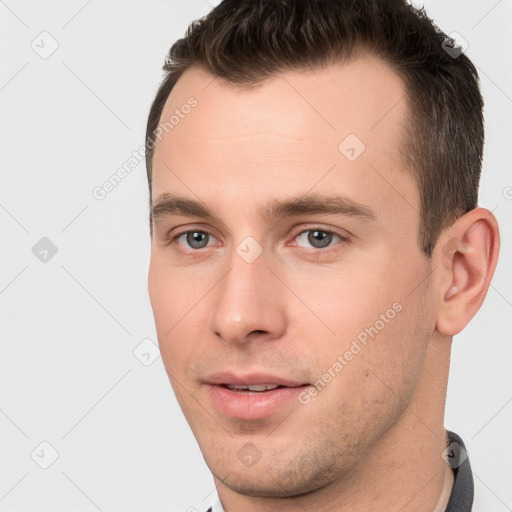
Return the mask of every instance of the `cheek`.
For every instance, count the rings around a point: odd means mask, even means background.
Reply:
[[[167,338],[168,334],[172,334],[177,325],[190,320],[190,316],[194,316],[194,309],[201,300],[209,284],[202,273],[193,270],[185,271],[178,269],[167,261],[164,254],[155,251],[151,258],[148,277],[148,290],[157,328],[159,334],[165,333]]]
[[[360,439],[363,444],[373,440],[377,432],[387,430],[402,413],[413,395],[422,371],[429,338],[415,329],[413,309],[406,305],[384,326],[374,323],[361,332],[365,333],[365,337],[340,336],[336,344],[332,345],[328,351],[324,346],[322,354],[322,370],[317,374],[320,384],[316,381],[315,386],[321,390],[315,398],[311,400],[312,410],[318,411],[318,415],[309,415],[315,425],[319,415],[329,423],[332,432],[339,432],[334,436],[343,446],[352,444],[355,439]]]
[[[219,279],[217,275],[204,269],[200,272],[193,268],[187,269],[179,269],[169,264],[165,256],[154,254],[150,263],[148,278],[148,290],[155,320],[161,356],[168,374],[174,376],[182,382],[188,379],[187,370],[194,361],[203,357],[212,341],[208,336],[207,328],[213,307],[212,300],[213,295],[208,293]],[[176,393],[180,393],[174,382]]]
[[[291,284],[298,299],[295,320],[301,326],[301,330],[306,333],[311,332],[315,327],[317,333],[323,337],[322,347],[331,347],[337,350],[343,349],[343,342],[358,337],[364,338],[366,330],[377,324],[379,331],[395,318],[404,295],[401,291],[401,285],[394,276],[371,263],[360,262],[356,265],[346,265],[320,269],[311,268],[297,274]]]
[[[183,362],[187,355],[187,348],[191,346],[187,338],[183,338],[183,328],[187,323],[188,317],[193,316],[193,308],[190,302],[194,299],[193,294],[183,289],[183,284],[173,273],[168,271],[165,266],[159,262],[157,257],[152,257],[148,277],[148,289],[150,300],[154,315],[161,355],[165,366],[168,373],[177,376],[183,366]]]
[[[429,269],[398,266],[381,254],[376,261],[334,269],[327,275],[326,269],[321,276],[302,273],[295,283],[297,294],[308,307],[309,311],[305,311],[303,307],[298,307],[292,322],[297,331],[310,334],[303,340],[308,343],[319,364],[318,377],[327,372],[345,377],[336,380],[339,386],[350,386],[355,394],[365,394],[363,388],[380,378],[392,387],[397,388],[401,379],[415,379],[420,372],[430,335],[428,292],[424,286],[416,286]]]
[[[148,276],[148,291],[158,333],[159,338],[172,326],[175,309],[176,294],[170,293],[172,285],[165,272],[162,271],[162,266],[155,260],[158,259],[152,256]]]

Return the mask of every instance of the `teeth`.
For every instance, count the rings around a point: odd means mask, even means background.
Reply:
[[[258,391],[262,391],[271,390],[275,389],[279,387],[278,385],[269,384],[251,385],[236,385],[226,384],[227,388],[231,390],[237,390]]]

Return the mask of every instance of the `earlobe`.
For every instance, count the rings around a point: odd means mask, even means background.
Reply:
[[[436,328],[442,334],[453,336],[461,331],[469,322],[479,309],[487,293],[497,262],[499,247],[499,232],[497,222],[493,214],[488,210],[481,208],[476,208],[459,218],[440,239],[434,255],[443,275],[440,282],[439,297],[439,305]]]

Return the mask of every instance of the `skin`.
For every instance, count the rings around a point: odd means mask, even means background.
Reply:
[[[199,104],[156,145],[153,161],[153,205],[160,204],[170,194],[198,201],[213,213],[214,218],[159,211],[153,219],[152,249],[148,283],[163,362],[180,405],[213,474],[224,510],[340,511],[387,510],[420,511],[444,510],[453,484],[452,471],[440,456],[447,445],[443,421],[452,336],[461,331],[482,304],[496,264],[499,240],[495,217],[482,207],[471,211],[442,233],[430,260],[421,252],[418,242],[420,193],[400,157],[401,124],[408,114],[403,81],[383,61],[368,55],[357,60],[312,71],[286,71],[253,90],[227,85],[196,66],[186,71],[169,96],[161,119],[167,119],[193,95]],[[225,417],[213,406],[203,380],[215,370],[265,372],[306,383],[315,383],[351,345],[352,341],[398,302],[402,309],[306,405],[292,400],[267,419],[242,420]],[[373,212],[373,217],[320,213],[265,218],[259,205],[315,193],[319,196],[343,196]],[[349,161],[337,148],[348,134],[355,134],[367,147],[355,161]],[[249,264],[235,250],[248,235],[260,244],[262,253]],[[262,457],[250,468],[236,454],[251,442]],[[187,243],[186,230],[208,233],[208,246],[195,249]],[[335,232],[327,247],[317,248],[309,230]]]

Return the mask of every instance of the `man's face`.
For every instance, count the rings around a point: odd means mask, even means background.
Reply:
[[[170,95],[161,118],[162,123],[174,116],[173,126],[156,147],[153,162],[153,233],[149,288],[163,360],[176,396],[213,474],[237,492],[259,496],[290,496],[318,488],[349,473],[369,458],[383,436],[397,424],[421,380],[427,346],[435,326],[429,263],[418,247],[419,195],[415,182],[403,166],[399,150],[407,110],[403,82],[379,59],[369,57],[311,72],[287,72],[252,90],[237,88],[194,68],[185,72]],[[198,103],[192,108],[183,108],[192,96]],[[201,210],[175,198],[197,203]],[[251,385],[264,385],[253,389],[233,389]],[[280,388],[260,392],[267,385]]]

